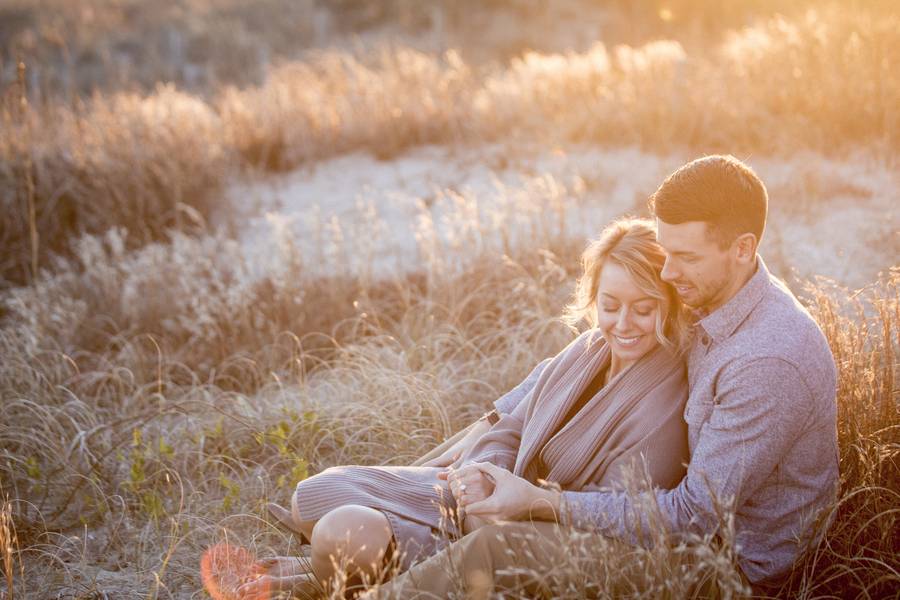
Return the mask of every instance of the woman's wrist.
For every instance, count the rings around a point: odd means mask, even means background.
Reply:
[[[453,455],[466,455],[469,451],[483,434],[490,430],[491,426],[487,421],[479,418],[470,428],[466,435],[461,439],[448,451]]]
[[[465,440],[467,448],[472,446],[482,435],[491,429],[490,423],[483,419],[478,419],[471,428],[465,437]]]

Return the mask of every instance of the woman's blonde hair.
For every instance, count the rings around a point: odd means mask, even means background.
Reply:
[[[642,291],[658,301],[656,325],[656,337],[660,343],[674,353],[681,353],[687,346],[689,326],[684,306],[671,285],[662,280],[660,275],[665,261],[665,254],[661,246],[657,243],[655,223],[649,219],[633,218],[622,218],[613,222],[604,229],[599,238],[591,242],[582,255],[583,274],[577,282],[573,302],[566,307],[562,320],[573,326],[584,319],[593,329],[598,323],[597,295],[600,274],[604,265],[611,261],[623,267]]]

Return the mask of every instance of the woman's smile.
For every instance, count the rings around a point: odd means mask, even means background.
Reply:
[[[617,343],[622,346],[629,347],[638,344],[643,336],[641,335],[627,337],[614,334],[613,336]]]
[[[632,364],[658,345],[656,330],[659,309],[657,300],[649,296],[635,281],[626,268],[611,260],[603,266],[598,282],[597,299],[597,325],[613,354],[610,377]]]

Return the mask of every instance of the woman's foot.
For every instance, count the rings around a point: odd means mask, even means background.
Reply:
[[[307,535],[302,532],[301,525],[295,522],[291,511],[273,502],[269,502],[266,506],[268,512],[276,525],[278,525],[296,535],[299,536],[302,543],[308,543]]]
[[[323,593],[322,587],[311,572],[281,576],[269,574],[263,574],[240,586],[237,590],[239,600],[272,600],[276,598],[296,598],[303,600],[317,598]]]
[[[311,572],[311,566],[309,560],[309,546],[303,546],[301,556],[278,556],[259,560],[257,564],[257,570],[262,575],[267,575],[277,577],[284,577],[305,574]]]

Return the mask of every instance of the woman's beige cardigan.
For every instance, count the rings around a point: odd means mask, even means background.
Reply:
[[[467,454],[465,461],[489,461],[533,482],[539,478],[556,483],[566,491],[621,486],[626,470],[646,467],[650,483],[663,488],[673,488],[684,475],[688,452],[683,410],[688,388],[684,363],[660,346],[614,377],[567,423],[561,422],[596,374],[610,364],[610,350],[597,330],[583,333],[547,365],[532,390],[511,414],[505,415],[476,444]]]
[[[547,365],[532,390],[510,415],[505,415],[476,444],[467,455],[468,461],[490,461],[536,483],[538,477],[558,483],[564,490],[586,490],[619,485],[627,468],[645,462],[653,485],[672,488],[681,478],[688,458],[685,426],[682,413],[688,390],[683,362],[659,347],[614,377],[566,424],[560,423],[597,373],[610,364],[610,351],[596,329],[579,336]],[[403,568],[439,550],[447,541],[431,535],[441,529],[456,534],[456,527],[447,517],[456,507],[445,481],[437,479],[437,473],[444,469],[414,466],[398,467],[345,466],[331,468],[298,484],[294,497],[302,520],[317,520],[338,506],[353,504],[376,508],[387,517],[403,558]]]

